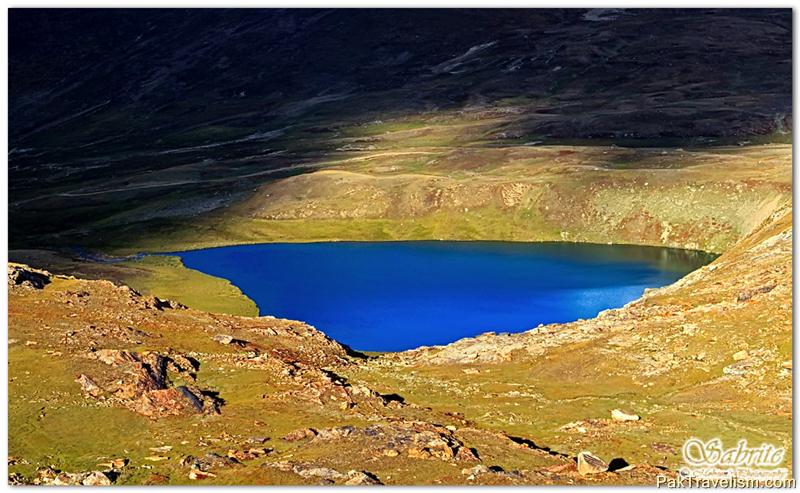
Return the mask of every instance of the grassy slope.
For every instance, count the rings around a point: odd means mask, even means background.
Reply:
[[[132,242],[129,229],[107,239],[106,247],[119,253],[276,241],[386,240],[407,239],[482,239],[528,241],[573,241],[659,245],[720,252],[731,246],[791,193],[791,146],[773,144],[753,147],[713,148],[690,151],[670,149],[629,149],[594,147],[439,148],[427,151],[424,165],[397,155],[373,151],[365,152],[361,158],[331,165],[324,170],[275,181],[258,188],[247,200],[189,222],[158,227],[150,234],[137,236]]]
[[[161,298],[174,300],[202,311],[245,316],[258,316],[258,308],[254,302],[227,280],[208,275],[185,267],[178,257],[157,257],[149,256],[138,260],[124,262],[125,266],[134,271],[121,277],[123,281],[138,291],[155,295]]]
[[[255,303],[227,280],[205,274],[185,267],[177,256],[152,256],[116,262],[91,262],[80,259],[72,258],[61,253],[44,250],[11,251],[9,255],[12,260],[29,264],[46,266],[50,271],[60,274],[68,274],[87,279],[106,279],[129,285],[141,293],[153,295],[163,299],[173,300],[204,311],[245,316],[258,316],[258,308]]]

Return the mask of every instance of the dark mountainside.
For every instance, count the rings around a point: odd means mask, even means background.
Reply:
[[[504,116],[501,124],[482,135],[485,146],[512,146],[532,143],[587,142],[641,146],[676,146],[788,140],[791,117],[791,10],[781,10],[344,10],[58,10],[13,9],[10,14],[10,199],[12,248],[103,242],[101,231],[119,226],[113,215],[161,202],[164,207],[124,223],[171,221],[204,213],[246,196],[255,186],[283,176],[314,170],[318,161],[344,150],[336,140],[342,133],[378,120],[455,111],[466,120]]]

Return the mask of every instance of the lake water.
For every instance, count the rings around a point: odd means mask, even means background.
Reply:
[[[698,252],[652,247],[556,243],[460,242],[349,242],[234,246],[176,253],[187,267],[230,280],[257,303],[261,314],[305,321],[353,349],[369,351],[397,351],[425,345],[444,344],[488,331],[507,332],[525,331],[538,325],[592,317],[604,309],[618,307],[641,296],[645,288],[667,285],[712,260],[714,256]]]

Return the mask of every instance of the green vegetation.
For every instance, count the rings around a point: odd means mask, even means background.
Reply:
[[[125,283],[140,292],[154,295],[162,299],[170,299],[203,311],[253,317],[258,315],[258,308],[254,302],[227,280],[208,275],[184,266],[178,257],[168,256],[146,256],[138,260],[125,261],[122,265],[129,268],[121,278]]]

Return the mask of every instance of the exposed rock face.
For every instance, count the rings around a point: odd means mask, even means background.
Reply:
[[[103,393],[108,393],[111,399],[147,417],[156,418],[172,415],[199,413],[212,414],[218,413],[221,400],[212,393],[193,386],[171,386],[170,372],[180,378],[194,382],[199,363],[180,354],[164,355],[152,352],[141,354],[124,350],[103,349],[89,353],[88,357],[96,359],[112,367],[114,371],[103,375],[103,379],[106,383],[105,389],[85,375],[81,375],[78,380],[85,392],[95,398],[101,397]]]
[[[90,396],[95,398],[100,396],[103,391],[92,379],[88,377],[84,374],[81,374],[75,381],[80,384],[83,391]]]
[[[8,282],[9,286],[18,286],[29,287],[37,289],[42,289],[46,285],[50,283],[52,275],[47,271],[36,269],[18,264],[9,263],[8,268]]]

